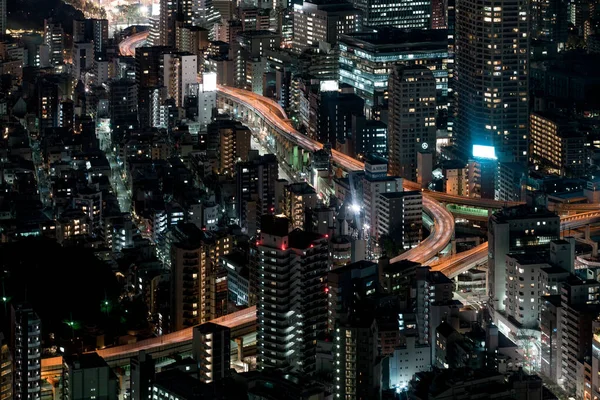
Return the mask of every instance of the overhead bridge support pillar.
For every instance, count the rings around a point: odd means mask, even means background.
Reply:
[[[237,352],[238,362],[242,362],[244,357],[243,346],[243,337],[237,337],[239,338],[235,338],[235,340],[237,347]]]

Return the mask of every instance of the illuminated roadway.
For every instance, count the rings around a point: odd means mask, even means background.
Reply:
[[[432,270],[441,272],[448,277],[452,278],[461,273],[467,270],[483,264],[487,262],[488,254],[488,243],[486,242],[469,250],[454,255],[431,265]],[[567,231],[571,229],[576,229],[593,223],[600,222],[600,211],[592,211],[571,216],[561,217],[561,231]]]
[[[131,35],[122,41],[119,45],[119,51],[122,56],[126,56],[135,57],[135,49],[140,46],[145,42],[149,35],[149,31],[144,31]]]
[[[321,143],[312,139],[297,131],[292,125],[280,105],[272,100],[245,90],[217,85],[218,94],[243,105],[258,114],[271,126],[279,131],[289,141],[305,149],[313,152],[324,147]],[[454,216],[436,201],[429,197],[429,193],[423,192],[423,210],[435,221],[429,236],[422,241],[419,245],[390,260],[392,262],[403,260],[410,260],[415,262],[424,263],[439,254],[448,244],[451,240],[454,232]],[[364,163],[338,151],[332,149],[332,158],[334,163],[347,172],[364,170]],[[414,190],[414,183],[408,181],[404,189]]]

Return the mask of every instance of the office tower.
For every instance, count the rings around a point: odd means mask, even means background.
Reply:
[[[167,92],[167,96],[175,101],[175,107],[183,107],[185,98],[190,94],[190,85],[197,84],[198,57],[190,53],[168,53],[163,55],[163,82]]]
[[[41,349],[41,321],[33,309],[26,305],[17,305],[11,307],[11,340],[12,348],[14,353],[13,357],[15,370],[14,377],[14,389],[13,396],[15,400],[36,400],[41,398]]]
[[[69,357],[65,357],[63,368],[63,400],[81,400],[90,399],[94,397],[101,399],[114,400],[118,399],[118,378],[103,358],[95,352]]]
[[[382,363],[389,363],[389,387],[401,388],[407,388],[410,381],[416,373],[431,370],[432,358],[431,345],[419,343],[418,339],[416,335],[406,335],[404,343],[394,349],[393,354]]]
[[[312,226],[312,210],[316,208],[317,204],[317,194],[314,188],[306,182],[298,182],[285,186],[284,189],[282,211],[290,220],[293,229],[311,230]]]
[[[406,250],[415,247],[420,243],[422,234],[422,219],[423,215],[422,196],[421,191],[403,191],[399,192],[392,192],[380,193],[376,206],[376,211],[378,216],[377,223],[377,237],[380,238],[384,236],[388,237],[402,250]]]
[[[94,44],[90,42],[77,42],[73,44],[72,54],[73,70],[73,75],[76,80],[85,80],[85,72],[89,71],[93,67],[94,61]]]
[[[528,3],[522,0],[479,2],[472,0],[458,2],[456,25],[456,64],[457,120],[454,128],[457,143],[461,152],[466,152],[464,159],[472,156],[476,157],[497,158],[502,161],[527,162],[529,103],[528,67],[529,57]]]
[[[227,119],[218,119],[208,125],[207,130],[209,137],[217,138],[218,142],[217,150],[218,166],[218,173],[221,174],[233,175],[235,171],[235,165],[238,161],[247,162],[250,150],[251,132],[248,127],[239,122]]]
[[[523,206],[508,207],[496,212],[490,217],[488,233],[489,252],[488,259],[488,293],[490,300],[490,306],[496,313],[505,311],[506,289],[506,254],[511,253],[520,253],[532,250],[542,250],[550,246],[550,241],[560,238],[560,220],[557,215],[541,207],[531,207],[523,205]]]
[[[64,60],[64,54],[63,56],[64,46],[64,32],[61,24],[53,22],[52,18],[44,21],[44,43],[48,46],[49,50],[49,60],[52,65],[62,64]]]
[[[289,219],[270,215],[262,217],[261,231],[257,246],[258,256],[258,297],[257,312],[258,320],[257,341],[258,369],[272,368],[309,373],[314,372],[316,359],[316,339],[327,330],[327,308],[326,277],[329,267],[327,238],[321,235],[307,232],[297,229],[289,232]]]
[[[275,188],[278,177],[278,162],[276,156],[272,154],[267,154],[256,158],[254,158],[247,162],[237,163],[235,167],[236,171],[236,208],[240,226],[250,235],[253,235],[260,226],[260,216],[271,213],[275,210]]]
[[[436,82],[432,72],[428,68],[420,66],[413,67],[398,67],[391,76],[389,82],[389,120],[388,124],[389,142],[389,169],[391,174],[403,177],[409,180],[416,181],[418,176],[417,163],[418,152],[434,149],[436,144]]]
[[[211,288],[211,281],[210,260],[208,259],[207,248],[202,231],[192,224],[179,224],[173,228],[169,234],[171,271],[171,330],[175,331],[211,320],[215,314],[215,299],[214,292]]]
[[[327,42],[332,45],[336,44],[342,34],[348,34],[362,31],[362,11],[355,8],[349,3],[339,2],[328,2],[324,0],[315,0],[313,1],[305,1],[300,5],[294,6],[293,17],[293,51],[300,53],[305,49],[321,42]]]
[[[338,90],[337,81],[323,81],[318,92],[309,91],[309,101],[310,107],[309,115],[308,134],[319,142],[331,144],[332,148],[337,148],[345,143],[349,138],[349,133],[352,122],[352,115],[363,115],[364,101],[359,96],[353,93],[345,93]]]
[[[381,121],[373,120],[369,120],[363,115],[352,115],[352,139],[353,145],[352,154],[356,156],[374,153],[383,156],[387,156],[388,152],[388,126]]]
[[[192,351],[194,359],[198,362],[200,373],[200,381],[208,383],[222,379],[229,376],[231,352],[231,345],[230,330],[228,327],[208,322],[193,328],[193,347]]]
[[[586,158],[584,133],[579,131],[577,125],[567,118],[554,113],[532,112],[530,116],[530,157],[538,168],[550,174],[572,177],[580,177],[585,171]]]
[[[0,400],[13,400],[14,382],[14,369],[13,356],[4,336],[4,334],[0,332]]]
[[[132,400],[143,400],[148,399],[151,395],[151,389],[155,374],[155,361],[150,354],[146,354],[145,350],[141,350],[138,354],[130,359],[130,391]]]
[[[355,262],[334,269],[328,272],[327,284],[328,310],[328,328],[330,332],[334,332],[337,320],[345,318],[351,310],[354,310],[370,296],[376,295],[379,284],[379,268],[377,263],[364,260]]]
[[[597,319],[600,309],[599,299],[600,291],[600,283],[594,280],[586,280],[572,279],[562,284],[561,292],[561,304],[558,329],[559,340],[558,351],[558,364],[561,368],[559,383],[570,396],[579,396],[583,397],[579,389],[583,387],[584,375],[580,371],[584,371],[584,358],[588,356],[592,343],[592,322]]]
[[[436,80],[436,99],[438,106],[446,105],[448,93],[448,36],[445,30],[405,30],[393,28],[380,28],[373,32],[364,32],[342,35],[340,39],[340,82],[352,86],[357,94],[364,99],[368,110],[376,106],[380,107],[386,103],[389,77],[398,65],[410,66],[419,65],[426,67],[431,70]]]
[[[431,24],[432,4],[427,1],[401,0],[390,1],[372,0],[352,0],[354,7],[362,11],[363,26],[376,28],[386,26],[404,29],[431,29]]]

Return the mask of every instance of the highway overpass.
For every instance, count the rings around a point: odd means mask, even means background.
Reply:
[[[219,108],[232,113],[234,117],[259,125],[263,129],[273,138],[275,151],[280,159],[298,170],[310,168],[310,158],[313,152],[323,148],[322,144],[297,131],[292,125],[285,112],[278,103],[270,99],[245,90],[217,85],[217,96]],[[417,262],[423,263],[436,256],[448,246],[454,234],[454,216],[424,191],[423,196],[423,208],[425,213],[434,220],[434,225],[429,236],[422,241],[419,246],[409,250],[391,261],[406,259]],[[364,162],[332,149],[332,164],[345,173],[364,170]],[[414,182],[406,182],[405,189],[414,190],[415,186]]]
[[[140,341],[135,343],[112,347],[95,351],[113,368],[129,366],[130,358],[136,355],[143,349],[156,360],[181,354],[190,354],[192,350],[193,326],[168,334]],[[231,331],[231,339],[244,338],[244,348],[251,348],[255,346],[255,336],[257,319],[256,314],[256,306],[254,306],[210,321],[210,322],[229,327]],[[50,378],[60,373],[62,369],[62,356],[42,359],[42,379]]]

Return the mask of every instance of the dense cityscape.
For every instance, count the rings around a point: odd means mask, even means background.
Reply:
[[[592,0],[81,0],[0,0],[0,400],[482,400],[600,400],[600,36],[600,3]]]

